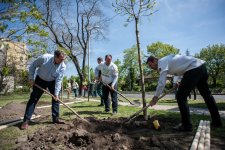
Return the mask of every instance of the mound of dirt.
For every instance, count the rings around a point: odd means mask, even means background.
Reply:
[[[152,133],[154,132],[161,132],[159,131],[154,131],[153,126],[138,126],[134,124],[122,125],[124,118],[114,119],[110,118],[101,120],[94,118],[87,118],[90,123],[85,122],[81,120],[75,119],[74,120],[63,125],[55,125],[42,129],[31,135],[20,137],[17,141],[17,145],[16,149],[20,150],[25,149],[76,149],[80,149],[84,150],[89,149],[107,149],[111,150],[116,149],[122,150],[135,149],[188,149],[191,143],[194,134],[175,134],[163,135]]]

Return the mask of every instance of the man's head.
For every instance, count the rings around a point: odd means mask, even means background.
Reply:
[[[54,53],[54,60],[55,64],[59,64],[64,61],[66,57],[65,53],[59,50],[56,50]]]
[[[97,63],[99,64],[103,61],[102,57],[98,57],[100,58],[97,58]]]
[[[111,62],[112,60],[112,55],[108,54],[105,56],[105,61],[108,66]]]
[[[158,58],[154,57],[155,56],[151,56],[149,57],[148,58],[146,64],[148,64],[148,65],[151,69],[156,70],[158,69]]]

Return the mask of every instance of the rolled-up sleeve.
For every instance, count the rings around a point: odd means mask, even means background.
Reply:
[[[42,57],[40,57],[37,59],[32,63],[31,64],[29,68],[29,74],[28,79],[30,80],[34,80],[34,76],[36,69],[36,68],[40,67],[43,63],[44,61],[44,57],[40,56]]]
[[[56,78],[55,83],[55,96],[58,96],[61,88],[61,84],[63,79],[64,73],[66,69],[66,66],[61,66],[63,67],[59,70],[58,75]]]
[[[162,71],[160,74],[160,76],[158,82],[158,83],[155,94],[153,95],[159,97],[162,93],[165,87],[167,76],[167,71]]]

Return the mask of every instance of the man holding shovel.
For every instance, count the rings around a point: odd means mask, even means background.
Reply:
[[[41,56],[37,59],[30,65],[29,72],[29,82],[33,89],[32,94],[31,92],[30,98],[27,104],[22,125],[21,124],[21,129],[23,130],[28,128],[28,124],[34,111],[35,107],[37,103],[44,91],[33,85],[35,84],[39,86],[44,89],[48,88],[51,94],[58,98],[59,92],[61,88],[61,85],[64,73],[66,66],[64,62],[66,56],[62,51],[56,50],[54,53],[54,55],[50,54],[45,54]],[[52,99],[52,119],[53,123],[57,124],[61,124],[64,122],[59,121],[58,116],[59,118],[59,102],[53,98]],[[34,81],[34,79],[35,73],[36,71],[36,77]]]
[[[150,105],[153,106],[157,103],[159,95],[162,93],[166,83],[166,78],[168,74],[179,76],[183,76],[183,77],[178,88],[177,95],[177,102],[180,110],[181,116],[181,124],[173,128],[174,130],[181,131],[192,131],[192,125],[190,119],[190,115],[189,108],[187,102],[187,98],[194,87],[197,87],[205,102],[210,112],[212,121],[211,125],[215,127],[221,127],[222,124],[218,110],[214,97],[212,96],[208,86],[207,79],[208,81],[208,75],[207,70],[205,65],[205,61],[195,58],[190,56],[176,55],[171,54],[160,59],[151,56],[147,59],[147,63],[150,68],[159,71],[160,75],[157,88],[154,96],[150,102]]]
[[[112,104],[113,114],[117,114],[118,101],[117,92],[116,93],[117,87],[118,73],[118,69],[116,65],[112,62],[112,56],[109,54],[105,56],[105,62],[97,66],[98,70],[102,71],[101,72],[101,76],[99,80],[102,81],[103,85],[102,90],[103,94],[102,97],[104,101],[105,107],[105,112],[109,112],[110,110],[110,102],[108,96],[110,92],[111,96]]]

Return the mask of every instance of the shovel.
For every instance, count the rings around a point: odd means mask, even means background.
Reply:
[[[140,105],[141,104],[136,102],[135,104],[133,103],[127,98],[119,92],[117,90],[113,89],[107,84],[101,81],[103,84],[103,85],[107,86],[110,90],[114,91],[122,97],[128,101],[131,105],[140,106]]]
[[[123,124],[137,117],[140,112],[141,114],[141,112],[149,107],[150,107],[150,103],[144,107],[140,110],[139,111],[132,115],[123,122]],[[158,100],[159,100],[169,93],[173,91],[175,88],[171,88],[170,90],[159,97]]]
[[[53,97],[53,98],[61,103],[71,111],[80,119],[84,121],[90,123],[85,119],[83,118],[79,115],[70,107],[58,98],[53,95],[48,91],[39,86],[40,85],[34,84],[34,86],[35,86],[49,95]]]

